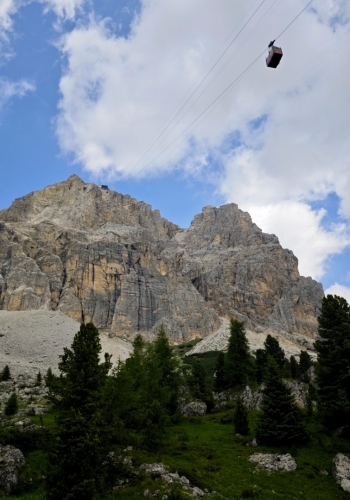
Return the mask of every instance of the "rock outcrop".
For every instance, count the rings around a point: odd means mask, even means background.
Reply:
[[[339,452],[335,457],[333,461],[333,473],[337,483],[346,492],[350,493],[350,458]]]
[[[276,454],[270,454],[256,453],[249,457],[249,462],[255,462],[259,466],[269,471],[276,471],[278,470],[286,472],[291,472],[297,469],[297,465],[293,457],[289,454],[280,455]]]
[[[25,465],[25,460],[22,452],[18,449],[10,445],[4,446],[0,444],[0,493],[7,495],[13,492],[14,488],[17,486],[19,478],[19,474]]]
[[[248,327],[255,331],[262,329],[293,331],[313,337],[316,331],[316,320],[323,292],[321,284],[299,276],[296,258],[292,252],[281,247],[276,236],[263,233],[251,220],[249,214],[243,212],[233,203],[218,208],[204,207],[202,214],[196,216],[189,229],[184,230],[161,217],[160,212],[130,197],[83,182],[78,176],[74,175],[67,180],[15,200],[11,207],[0,211],[0,309],[14,311],[37,309],[57,310],[79,322],[93,321],[98,327],[110,332],[130,335],[137,332],[154,334],[162,323],[166,324],[168,334],[173,341],[180,342],[196,337],[206,337],[220,327],[220,317],[236,317],[245,321]]]

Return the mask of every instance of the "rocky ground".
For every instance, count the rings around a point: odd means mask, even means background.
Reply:
[[[299,355],[301,350],[307,350],[312,358],[316,357],[313,346],[313,340],[303,334],[285,332],[277,333],[271,330],[262,328],[257,333],[248,329],[246,333],[250,348],[254,352],[258,349],[264,348],[264,343],[267,336],[269,334],[276,338],[285,352],[288,358],[293,355]],[[230,332],[230,322],[224,318],[221,318],[221,327],[214,333],[210,335],[194,346],[187,354],[188,355],[203,353],[209,351],[217,351],[221,350],[225,351],[227,349]]]
[[[6,311],[0,311],[0,371],[6,364],[9,365],[14,376],[22,374],[36,375],[40,370],[43,375],[50,366],[54,372],[58,367],[59,357],[63,352],[64,347],[69,347],[80,326],[77,322],[61,313],[56,311],[35,310],[14,312]],[[116,337],[110,338],[107,334],[101,333],[102,355],[107,352],[113,356],[112,361],[117,362],[119,358],[124,361],[131,353],[131,344],[125,340]]]

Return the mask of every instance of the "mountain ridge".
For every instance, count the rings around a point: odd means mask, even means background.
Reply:
[[[117,192],[87,183],[74,174],[69,179],[16,199],[9,208],[0,210],[0,309],[13,310],[48,309],[60,311],[77,321],[92,321],[99,327],[114,334],[132,335],[137,332],[152,336],[163,323],[171,339],[178,343],[196,337],[207,337],[221,326],[220,317],[241,319],[253,331],[294,331],[314,338],[317,330],[317,317],[323,294],[322,285],[311,279],[299,276],[297,259],[291,251],[282,248],[276,236],[263,233],[252,221],[250,215],[231,203],[217,208],[208,206],[195,216],[189,228],[183,229],[164,218],[148,204]]]

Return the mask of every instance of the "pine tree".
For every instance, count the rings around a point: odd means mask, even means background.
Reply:
[[[39,371],[36,377],[36,386],[41,386],[42,380],[42,376],[40,371]]]
[[[221,392],[225,390],[226,386],[225,362],[225,358],[224,353],[220,351],[216,362],[215,369],[215,373],[214,388],[216,392]]]
[[[303,350],[300,354],[299,367],[300,374],[302,378],[305,382],[309,382],[310,378],[307,372],[311,368],[312,364],[312,361],[310,356],[307,351]]]
[[[5,406],[5,410],[4,411],[6,416],[14,415],[18,410],[18,402],[17,395],[14,391],[14,393],[12,393],[7,402]]]
[[[247,435],[249,432],[249,427],[248,416],[247,411],[241,399],[238,399],[234,413],[233,421],[234,425],[235,433],[238,434],[243,435]]]
[[[165,391],[165,395],[163,397],[165,401],[165,407],[170,416],[176,413],[178,405],[178,397],[180,382],[179,367],[179,363],[174,354],[173,349],[170,345],[163,325],[162,324],[154,344],[154,354],[156,358],[156,362],[160,369],[160,373],[159,386]]]
[[[46,374],[44,378],[45,382],[45,384],[49,389],[52,384],[55,378],[55,376],[53,374],[51,367],[49,367]]]
[[[228,349],[225,361],[225,367],[227,386],[228,388],[245,386],[248,380],[248,377],[252,369],[252,362],[245,330],[244,323],[235,319],[231,319],[230,328],[230,335]]]
[[[170,344],[163,327],[161,327],[155,342],[145,344],[141,336],[136,336],[133,345],[134,349],[132,354],[124,363],[120,362],[109,382],[108,398],[109,402],[109,415],[123,423],[124,429],[124,441],[136,442],[153,451],[158,451],[163,447],[171,418],[177,413],[179,389],[181,383],[179,363]]]
[[[107,465],[110,448],[108,441],[111,437],[104,418],[103,397],[103,392],[108,372],[111,366],[110,357],[106,354],[104,363],[99,363],[99,356],[101,349],[98,331],[93,324],[81,324],[79,332],[75,335],[71,349],[65,348],[59,367],[61,374],[54,384],[50,384],[51,393],[50,397],[56,417],[57,430],[49,454],[49,466],[46,483],[48,500],[87,500],[101,498],[104,494],[108,486],[108,477],[109,469]]]
[[[291,375],[293,379],[297,379],[300,374],[299,367],[299,365],[294,356],[292,356],[290,357],[291,371]]]
[[[255,353],[256,363],[256,377],[258,384],[261,384],[263,380],[265,372],[265,370],[267,359],[266,351],[263,349],[257,349]]]
[[[265,350],[267,356],[271,356],[276,362],[281,371],[283,367],[285,362],[285,355],[283,349],[281,348],[277,339],[268,334],[264,343]]]
[[[192,396],[206,403],[209,411],[214,407],[214,401],[210,383],[207,371],[205,366],[201,360],[196,359],[194,363],[192,368],[192,372],[189,378],[188,383]]]
[[[10,370],[8,365],[6,365],[3,370],[1,374],[1,381],[8,381],[11,377]]]
[[[280,370],[275,360],[269,356],[266,369],[265,386],[262,407],[263,412],[258,420],[257,435],[258,441],[270,445],[295,445],[303,443],[307,440],[307,435],[303,423],[301,411],[297,406],[289,388],[283,382],[280,375]]]
[[[318,354],[318,363],[316,367],[318,390],[318,413],[324,425],[330,430],[342,429],[346,435],[350,436],[350,317],[350,307],[346,300],[338,296],[329,295],[323,298],[321,313],[318,319],[320,339],[315,342],[315,347]]]

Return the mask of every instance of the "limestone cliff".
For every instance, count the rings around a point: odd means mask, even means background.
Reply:
[[[0,211],[0,309],[13,310],[47,309],[60,311],[78,321],[92,321],[101,328],[116,333],[155,332],[161,323],[165,323],[169,336],[175,341],[183,341],[198,336],[205,337],[220,327],[220,316],[243,318],[252,329],[269,328],[275,330],[295,331],[313,336],[316,330],[316,318],[323,293],[322,286],[310,278],[299,277],[297,260],[290,251],[282,249],[276,236],[264,234],[251,220],[250,216],[232,203],[218,208],[206,207],[201,214],[196,216],[189,229],[184,230],[162,218],[158,211],[130,197],[84,182],[75,174],[66,181],[53,185],[14,201],[10,208]]]

